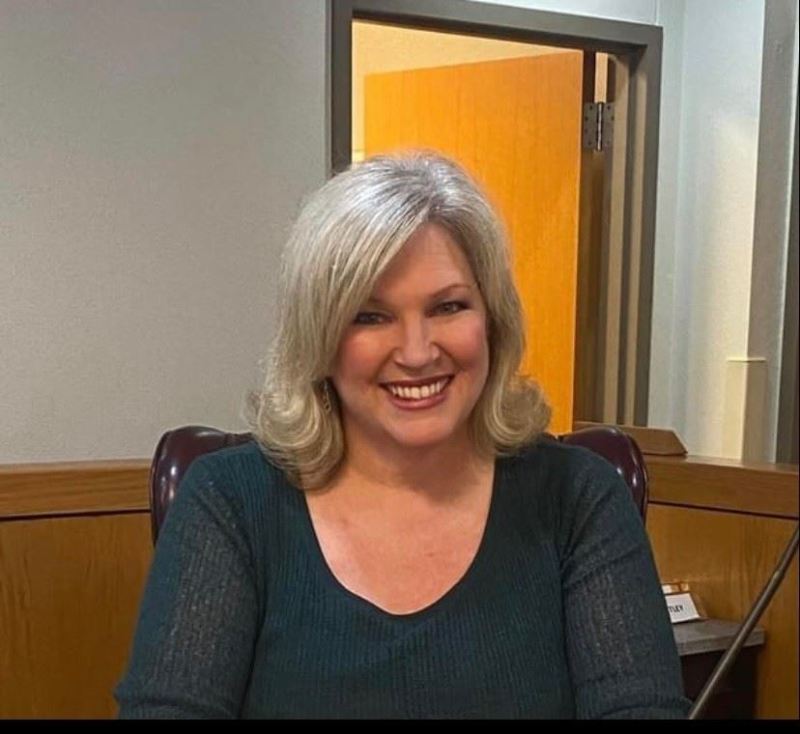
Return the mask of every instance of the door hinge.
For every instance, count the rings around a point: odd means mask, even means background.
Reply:
[[[610,149],[612,145],[614,117],[614,103],[595,102],[584,104],[583,119],[582,148],[600,151]]]

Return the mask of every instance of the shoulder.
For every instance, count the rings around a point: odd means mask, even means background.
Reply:
[[[201,493],[208,497],[215,496],[240,514],[252,512],[256,506],[262,505],[288,484],[284,472],[269,458],[260,444],[255,441],[204,454],[193,461],[180,484],[179,496]]]
[[[564,444],[550,436],[543,435],[536,441],[504,460],[503,476],[511,494],[527,514],[558,526],[569,525],[574,519],[605,505],[634,505],[630,489],[613,465],[600,455],[584,447]]]
[[[275,533],[285,515],[284,510],[294,494],[282,471],[268,458],[256,442],[244,444],[201,455],[193,461],[181,481],[177,493],[167,514],[159,538],[180,538],[180,544],[189,547],[195,542],[226,543],[237,548],[241,557],[258,566],[264,561],[265,545]]]
[[[271,461],[261,445],[254,440],[246,443],[218,450],[201,455],[192,463],[192,469],[197,465],[203,467],[205,471],[217,476],[260,474],[281,474],[280,469]]]
[[[565,444],[548,435],[542,435],[533,443],[525,446],[512,456],[507,457],[506,461],[512,475],[521,478],[536,479],[541,483],[550,486],[575,486],[587,483],[599,482],[604,483],[610,482],[617,483],[622,481],[615,468],[602,456],[584,447]]]
[[[603,556],[600,549],[610,547],[630,549],[644,547],[646,540],[642,520],[633,500],[631,490],[612,464],[598,454],[584,447],[562,444],[555,439],[544,436],[508,460],[507,479],[520,521],[554,539],[561,559],[583,559],[578,565],[583,572]],[[589,548],[588,555],[581,555],[580,548]]]

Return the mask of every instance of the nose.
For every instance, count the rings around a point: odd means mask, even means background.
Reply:
[[[439,357],[440,351],[436,343],[432,337],[430,325],[424,317],[402,321],[398,344],[395,351],[395,359],[398,364],[411,369],[418,369],[428,365]]]

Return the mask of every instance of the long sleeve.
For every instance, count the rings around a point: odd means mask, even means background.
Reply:
[[[235,495],[213,477],[203,458],[195,462],[187,473],[160,534],[143,599],[128,671],[115,692],[122,718],[234,718],[239,715],[248,682],[258,626],[258,596],[252,554],[243,531]]]
[[[685,718],[689,705],[682,692],[680,662],[648,539],[627,488],[610,465],[591,457],[575,477],[568,494],[570,526],[563,529],[562,570],[568,659],[575,693],[576,713],[579,718]]]
[[[575,447],[542,444],[520,455],[498,460],[492,502],[481,547],[466,574],[437,601],[413,614],[393,615],[345,589],[332,575],[321,552],[303,496],[254,444],[230,448],[199,459],[188,472],[162,529],[146,589],[128,671],[116,692],[122,718],[519,718],[682,717],[689,703],[682,697],[678,656],[646,536],[625,486],[607,463]]]

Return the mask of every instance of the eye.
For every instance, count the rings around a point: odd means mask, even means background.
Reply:
[[[466,309],[469,308],[469,304],[463,301],[448,301],[440,304],[435,308],[435,312],[446,315],[454,314]]]
[[[355,316],[353,323],[357,325],[377,325],[385,322],[386,318],[383,314],[376,312],[361,311]]]

